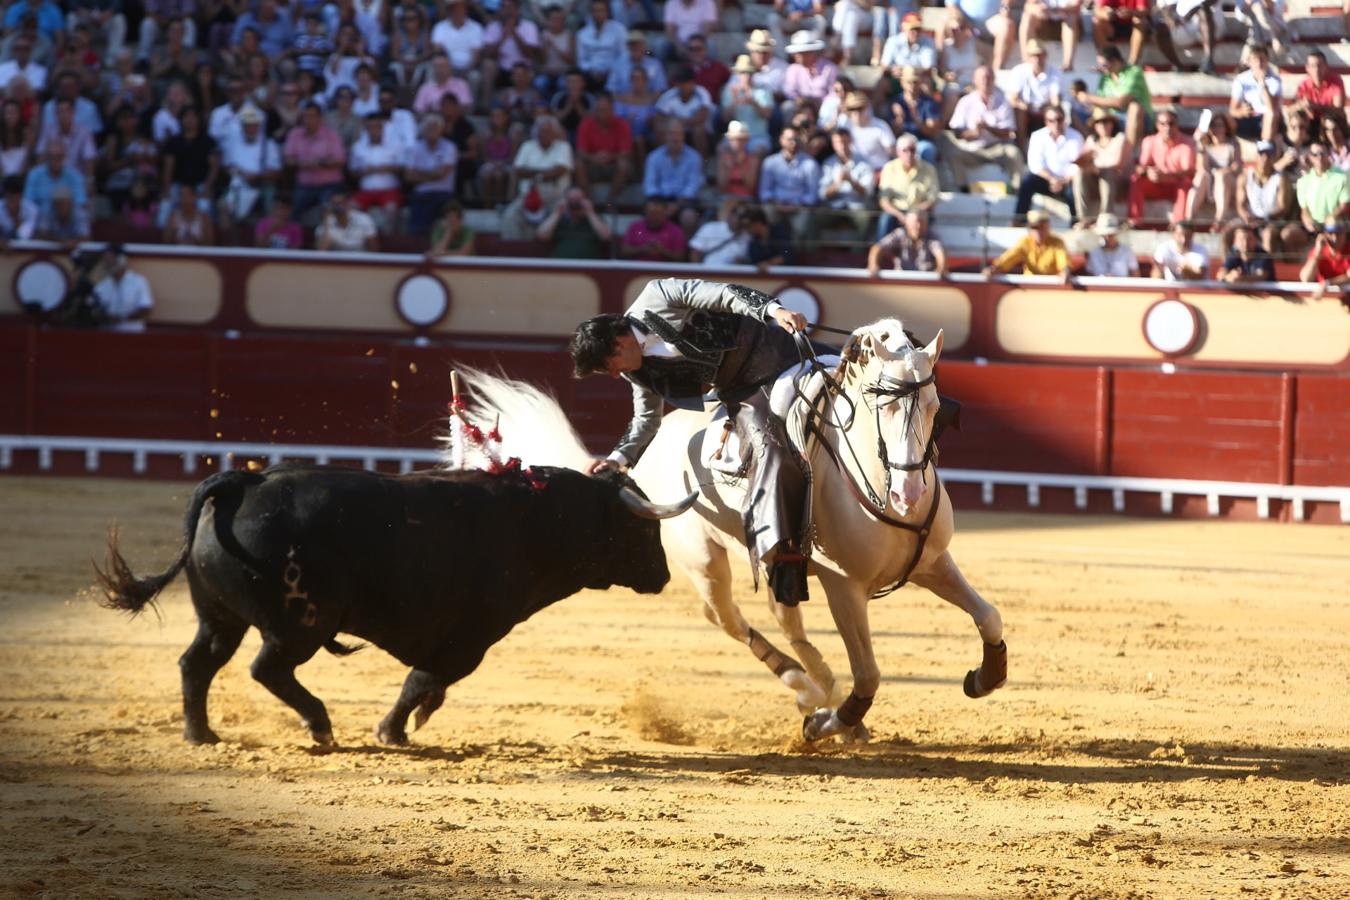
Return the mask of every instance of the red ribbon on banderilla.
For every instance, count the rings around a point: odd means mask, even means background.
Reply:
[[[496,475],[520,472],[534,490],[543,490],[548,483],[533,473],[531,469],[523,468],[520,457],[505,457],[500,429],[500,414],[495,418],[492,428],[486,432],[469,418],[467,405],[460,392],[460,379],[457,371],[451,370],[452,399],[448,406],[450,425],[448,438],[451,468],[459,471],[475,469]]]

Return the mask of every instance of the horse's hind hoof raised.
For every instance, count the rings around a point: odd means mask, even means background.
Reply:
[[[978,669],[969,671],[964,679],[963,688],[965,695],[973,699],[978,699],[986,696],[1005,685],[1007,677],[1007,653],[1006,642],[1001,642],[997,645],[985,644],[982,664]]]

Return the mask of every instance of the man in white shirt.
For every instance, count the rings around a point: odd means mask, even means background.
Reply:
[[[392,88],[381,86],[379,93],[380,110],[387,119],[386,129],[396,141],[406,148],[418,139],[418,126],[416,116],[408,109],[396,104],[395,94]]]
[[[377,208],[385,218],[387,225],[395,222],[403,197],[400,174],[405,166],[408,149],[387,129],[385,116],[378,112],[365,117],[365,131],[353,144],[349,154],[348,167],[350,172],[359,179],[358,189],[353,196],[356,206],[365,212]]]
[[[143,332],[153,307],[153,298],[148,280],[142,275],[129,269],[127,257],[121,244],[111,244],[105,249],[103,263],[108,273],[94,288],[92,298],[97,319],[106,330],[125,332]]]
[[[1065,125],[1065,113],[1060,107],[1051,107],[1045,111],[1045,127],[1031,134],[1028,145],[1027,172],[1020,185],[1013,224],[1022,224],[1036,194],[1062,199],[1069,205],[1071,217],[1076,217],[1075,200],[1072,190],[1073,177],[1076,172],[1076,162],[1083,152],[1084,140],[1079,131]]]
[[[987,64],[976,68],[973,78],[974,89],[961,98],[956,105],[946,130],[940,134],[940,174],[944,190],[957,190],[969,186],[969,170],[985,163],[994,163],[1003,169],[1008,183],[1015,187],[1021,182],[1022,156],[1015,143],[1015,119],[1011,105],[995,86],[993,70]]]
[[[1279,124],[1282,89],[1280,74],[1270,68],[1267,48],[1260,46],[1248,46],[1247,68],[1234,79],[1231,91],[1230,112],[1234,119],[1237,136],[1248,140],[1273,140]]]
[[[709,153],[709,137],[712,127],[712,113],[716,107],[706,88],[696,84],[693,69],[686,66],[679,69],[673,79],[675,85],[662,94],[655,103],[655,112],[664,117],[667,123],[682,125],[690,137],[696,150],[706,159]]]
[[[503,212],[501,221],[502,237],[508,240],[529,240],[535,233],[535,229],[571,185],[574,162],[572,149],[558,120],[549,114],[536,119],[536,138],[525,141],[517,151],[513,164],[519,193]]]
[[[222,212],[237,221],[246,220],[258,207],[258,199],[263,198],[262,208],[270,207],[275,184],[281,174],[283,161],[281,149],[277,142],[263,134],[264,115],[256,108],[250,105],[244,107],[237,117],[236,132],[228,136],[223,145],[223,163],[230,180],[222,205]]]
[[[1086,273],[1091,276],[1137,277],[1139,273],[1139,264],[1134,251],[1119,242],[1119,220],[1114,214],[1102,213],[1097,219],[1093,231],[1102,238],[1101,246],[1091,249],[1088,254],[1086,264]]]
[[[873,114],[866,94],[856,91],[848,94],[844,101],[846,120],[840,125],[851,135],[853,155],[878,172],[893,158],[896,136],[890,125],[880,121]]]
[[[822,165],[819,186],[819,197],[824,210],[817,211],[817,225],[827,223],[833,218],[843,217],[850,221],[856,229],[859,241],[865,238],[871,218],[869,209],[876,184],[876,171],[864,161],[855,157],[852,151],[852,139],[848,130],[839,127],[831,135],[832,156]]]
[[[576,34],[576,65],[586,76],[588,85],[593,91],[603,85],[611,70],[626,54],[627,28],[610,18],[608,0],[590,0],[590,20]]]
[[[1160,244],[1154,255],[1153,277],[1170,281],[1189,280],[1204,280],[1209,278],[1209,262],[1206,250],[1193,242],[1193,229],[1189,222],[1178,222],[1171,229],[1171,239]]]
[[[13,42],[13,57],[0,64],[0,92],[5,92],[15,77],[21,76],[25,78],[35,94],[41,94],[46,85],[48,73],[47,68],[34,61],[32,56],[33,46],[29,39],[21,35]]]
[[[377,243],[378,229],[370,216],[355,208],[345,190],[340,189],[329,198],[327,213],[315,233],[315,249],[321,251],[374,251],[378,249]]]
[[[1045,49],[1038,40],[1032,39],[1026,45],[1027,61],[1014,66],[1009,73],[1008,98],[1015,111],[1019,144],[1025,148],[1030,134],[1044,125],[1044,113],[1049,107],[1061,107],[1060,72],[1047,66]]]
[[[719,217],[700,226],[688,242],[691,261],[710,266],[721,266],[746,263],[750,237],[745,230],[742,221],[744,206],[740,199],[731,196],[723,201]]]
[[[481,25],[467,16],[466,0],[449,0],[446,18],[436,24],[431,33],[431,42],[444,51],[449,58],[454,72],[469,82],[472,91],[477,95],[481,77],[479,66],[485,43],[485,32]]]
[[[243,80],[232,76],[227,83],[227,101],[211,111],[207,129],[209,136],[222,147],[226,147],[234,137],[240,133],[239,116],[243,109],[254,106],[245,91]]]

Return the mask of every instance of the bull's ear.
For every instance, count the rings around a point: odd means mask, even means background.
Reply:
[[[940,357],[943,346],[943,330],[940,328],[932,341],[924,348],[923,352],[928,358],[931,365],[935,365]]]

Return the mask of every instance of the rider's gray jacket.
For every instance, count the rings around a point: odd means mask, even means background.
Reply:
[[[668,279],[651,280],[626,313],[636,335],[645,341],[643,366],[624,376],[632,385],[634,414],[628,428],[609,458],[631,465],[636,463],[659,429],[665,401],[684,408],[702,409],[705,386],[713,387],[723,399],[735,400],[737,395],[779,374],[798,359],[790,336],[779,327],[765,327],[778,303],[771,296],[744,286],[691,279]],[[679,355],[650,352],[653,345],[675,348]]]

